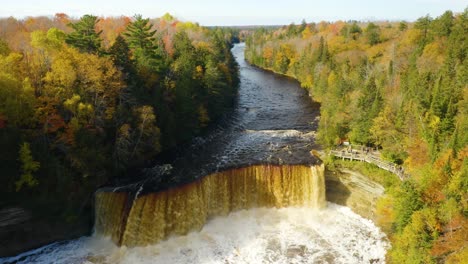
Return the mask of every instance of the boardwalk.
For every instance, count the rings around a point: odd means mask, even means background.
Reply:
[[[379,152],[373,151],[369,148],[362,146],[353,145],[351,146],[345,146],[334,149],[330,151],[330,155],[340,158],[345,159],[353,160],[362,161],[373,164],[383,169],[393,173],[397,175],[402,181],[409,178],[409,175],[405,173],[403,168],[396,164],[387,161],[381,160]]]

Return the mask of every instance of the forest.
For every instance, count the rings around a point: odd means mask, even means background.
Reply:
[[[468,74],[468,8],[461,13],[455,14],[449,10],[437,18],[425,16],[414,22],[369,22],[347,21],[293,24],[277,29],[258,29],[246,41],[246,58],[250,63],[265,69],[296,78],[315,101],[321,102],[321,115],[317,138],[324,147],[331,148],[344,140],[380,149],[384,159],[401,164],[411,176],[409,180],[387,184],[385,196],[379,202],[379,225],[385,229],[393,244],[387,256],[390,263],[461,263],[468,258],[468,249],[466,245],[468,229]]]
[[[237,64],[231,54],[233,35],[231,30],[216,28],[209,29],[190,22],[181,22],[169,14],[153,20],[137,15],[130,17],[101,17],[86,15],[74,20],[61,12],[52,17],[30,17],[19,20],[12,17],[0,20],[0,192],[0,207],[14,206],[24,208],[31,212],[34,221],[45,221],[50,226],[64,226],[69,231],[85,222],[91,230],[93,196],[96,189],[112,180],[127,177],[165,151],[187,143],[191,138],[204,132],[211,124],[229,112],[235,102],[239,80]]]

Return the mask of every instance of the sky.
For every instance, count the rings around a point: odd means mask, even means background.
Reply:
[[[197,22],[204,26],[249,25],[281,25],[293,23],[299,24],[304,18],[307,22],[346,20],[400,20],[413,21],[422,16],[428,14],[433,17],[437,17],[447,10],[451,10],[455,12],[461,12],[468,7],[468,0],[364,0],[358,1],[350,0],[207,0],[69,0],[3,0],[0,9],[0,17],[10,17],[23,18],[29,16],[52,16],[56,13],[64,13],[77,18],[85,14],[92,14],[100,16],[113,16],[141,14],[145,17],[157,18],[168,12],[181,20]]]

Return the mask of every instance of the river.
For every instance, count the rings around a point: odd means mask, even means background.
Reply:
[[[314,138],[319,115],[319,106],[312,103],[307,93],[296,81],[253,67],[244,61],[244,44],[237,44],[232,51],[240,66],[241,82],[237,106],[229,120],[223,122],[207,136],[198,138],[175,159],[166,164],[159,164],[144,170],[148,176],[145,180],[127,185],[104,188],[99,192],[105,194],[128,193],[133,207],[125,215],[124,220],[118,215],[119,227],[123,220],[126,229],[117,234],[118,239],[112,239],[100,232],[90,237],[56,243],[9,258],[0,259],[0,263],[385,263],[385,251],[389,246],[386,237],[372,222],[357,215],[348,208],[329,203],[324,206],[305,206],[312,196],[325,202],[324,190],[302,196],[298,194],[308,192],[313,188],[324,189],[322,172],[322,181],[306,181],[309,185],[298,182],[285,188],[289,180],[304,168],[281,168],[282,165],[319,166],[321,162],[309,152],[316,147]],[[154,234],[154,226],[162,222],[151,222],[151,217],[156,218],[156,199],[167,189],[174,188],[195,181],[201,182],[194,188],[201,193],[185,198],[177,194],[185,206],[169,215],[166,211],[171,197],[165,196],[164,238],[158,243],[144,243],[136,239],[138,246],[123,242],[129,228],[132,213],[138,201],[146,200],[137,213],[138,217],[133,223],[139,231],[127,235],[140,236]],[[275,193],[270,197],[261,197],[268,202],[260,203],[256,193],[261,188],[247,189],[265,175],[252,176],[258,180],[251,182],[245,180],[237,185],[230,183],[223,195],[213,196],[213,184],[200,181],[205,175],[212,174],[211,178],[222,177],[227,181],[237,176],[232,172],[228,175],[222,171],[260,164],[268,167],[252,169],[257,173],[267,174],[274,171],[283,178],[262,181]],[[217,197],[227,196],[228,203],[223,214],[212,216],[211,212],[204,212],[202,226],[185,234],[168,234],[168,226],[173,226],[174,219],[191,210],[194,204],[185,201],[194,198],[206,210]],[[101,212],[97,210],[98,230],[115,226],[107,217],[99,217]],[[111,208],[115,217],[115,199],[110,204],[102,203],[104,207]],[[150,223],[143,215],[146,207],[151,209]],[[235,191],[240,198],[234,206],[234,193],[224,194]],[[239,192],[237,188],[245,188],[245,192]],[[143,234],[140,229],[151,230]],[[123,246],[116,246],[116,241]]]

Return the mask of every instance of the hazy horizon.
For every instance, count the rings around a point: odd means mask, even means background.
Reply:
[[[78,18],[85,14],[91,14],[103,17],[130,16],[141,14],[146,17],[156,18],[169,13],[181,20],[197,22],[204,26],[245,26],[298,24],[304,19],[309,22],[348,20],[371,21],[398,21],[402,20],[413,21],[427,14],[435,18],[448,10],[455,12],[463,12],[466,6],[463,0],[451,0],[447,1],[439,0],[396,0],[391,2],[366,0],[355,3],[344,0],[332,0],[325,2],[317,2],[300,0],[280,1],[270,1],[260,0],[253,2],[246,0],[239,0],[234,2],[207,0],[197,2],[180,0],[175,0],[168,2],[157,0],[151,1],[147,0],[131,2],[119,0],[108,0],[96,1],[84,0],[80,2],[69,3],[57,2],[53,0],[19,0],[12,2],[4,3],[0,12],[0,18],[14,17],[20,19],[39,16],[53,16],[57,13],[65,13],[71,17]]]

